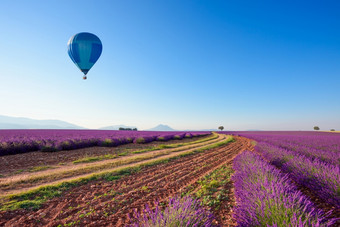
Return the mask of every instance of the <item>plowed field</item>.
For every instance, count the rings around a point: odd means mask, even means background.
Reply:
[[[188,185],[194,184],[198,179],[214,170],[222,165],[230,163],[235,156],[240,152],[247,149],[253,149],[250,140],[239,137],[235,137],[235,141],[224,146],[187,156],[174,159],[166,163],[159,164],[148,167],[144,167],[139,171],[115,181],[98,180],[72,189],[55,198],[48,201],[37,211],[20,210],[14,211],[6,211],[0,212],[0,226],[56,226],[60,225],[91,226],[123,226],[127,224],[129,220],[128,215],[132,215],[135,209],[140,210],[146,203],[153,207],[154,201],[165,202],[172,196],[179,195],[184,188]]]

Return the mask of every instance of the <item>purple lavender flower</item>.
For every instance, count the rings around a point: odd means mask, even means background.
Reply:
[[[181,199],[177,197],[173,198],[170,198],[168,205],[163,212],[157,202],[155,207],[153,211],[147,204],[141,212],[135,212],[134,217],[130,217],[131,224],[128,226],[133,227],[169,227],[176,226],[181,227],[204,226],[208,227],[213,226],[212,222],[214,219],[213,214],[203,208],[198,200],[194,200],[188,196]]]

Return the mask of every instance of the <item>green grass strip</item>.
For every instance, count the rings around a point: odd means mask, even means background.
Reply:
[[[229,190],[224,189],[224,185],[230,181],[231,176],[233,172],[231,165],[227,166],[228,165],[224,165],[207,175],[206,175],[196,182],[200,185],[197,187],[193,185],[187,186],[185,192],[180,196],[190,195],[196,198],[200,199],[202,205],[208,206],[216,210],[220,209],[222,202],[226,200],[231,200],[228,197]]]
[[[33,167],[28,170],[30,172],[34,172],[45,171],[43,170],[54,168],[50,166],[35,166],[37,167]]]
[[[97,156],[86,157],[73,161],[73,164],[87,163],[99,161],[107,159],[113,159],[118,157],[118,155],[114,154],[109,154],[105,155]]]
[[[24,192],[10,195],[1,198],[0,210],[5,211],[5,210],[30,209],[39,209],[42,204],[48,200],[55,197],[60,196],[64,192],[72,188],[89,183],[90,181],[99,180],[103,180],[112,181],[117,180],[124,176],[129,175],[133,173],[141,171],[143,168],[156,165],[163,163],[167,163],[173,160],[183,157],[191,155],[222,146],[234,141],[234,139],[232,136],[228,136],[227,140],[211,145],[207,147],[194,150],[182,153],[178,156],[167,158],[163,158],[145,163],[139,164],[135,166],[131,167],[123,167],[115,170],[109,171],[102,173],[96,173],[86,177],[83,177],[68,181],[48,186],[44,186]]]

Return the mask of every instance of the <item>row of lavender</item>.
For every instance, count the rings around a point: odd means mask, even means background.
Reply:
[[[329,226],[335,223],[336,219],[332,218],[327,218],[329,214],[325,214],[322,210],[317,209],[313,203],[297,189],[290,179],[290,175],[284,173],[265,161],[259,155],[246,151],[235,158],[234,163],[235,174],[233,176],[233,180],[235,184],[235,194],[237,205],[234,211],[235,217],[239,226]]]
[[[314,160],[315,159],[336,165],[340,165],[340,133],[318,132],[288,132],[229,132],[235,135],[238,135],[253,139],[259,142],[265,142],[273,145],[277,147],[297,152],[310,158]]]
[[[23,153],[33,151],[50,151],[69,150],[95,146],[116,146],[129,143],[148,143],[156,140],[161,141],[167,141],[173,139],[182,139],[185,137],[190,138],[196,136],[200,136],[210,134],[210,132],[184,132],[174,131],[168,132],[146,131],[124,131],[102,130],[0,130],[0,156],[5,155]]]

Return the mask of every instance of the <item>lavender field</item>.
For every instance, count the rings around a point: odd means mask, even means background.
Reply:
[[[322,161],[336,165],[340,165],[340,134],[336,133],[320,132],[298,132],[293,132],[230,132],[233,134],[243,136],[248,138],[253,139],[258,142],[264,142],[285,149],[295,151],[299,153],[314,159],[316,158]]]
[[[0,130],[0,156],[4,155],[22,153],[33,151],[51,151],[68,150],[96,146],[116,146],[129,143],[146,143],[158,140],[159,141],[167,141],[173,139],[181,139],[185,137],[190,138],[196,136],[200,136],[210,134],[210,132],[193,132],[173,131],[169,132],[145,131],[125,131],[103,130]]]
[[[334,224],[339,217],[340,205],[340,134],[320,132],[230,132],[234,134],[252,139],[256,144],[254,152],[244,152],[237,157],[234,162],[235,174],[233,178],[235,182],[235,193],[237,204],[234,215],[240,226],[329,226]]]
[[[58,151],[93,146],[116,146],[126,143],[138,143],[130,145],[140,149],[132,152],[127,150],[113,151],[117,148],[94,148],[103,152],[68,160],[53,156],[64,152],[50,153],[34,152],[15,156],[9,155],[0,158],[11,160],[14,166],[16,160],[9,157],[30,156],[34,154],[52,156],[58,160],[41,166],[49,168],[32,173],[31,166],[19,171],[13,167],[13,172],[4,171],[0,184],[0,190],[8,194],[20,187],[25,189],[26,193],[3,198],[4,202],[0,206],[0,222],[17,223],[19,217],[9,209],[19,210],[25,216],[19,221],[33,223],[32,215],[39,218],[41,212],[51,215],[42,219],[39,225],[49,224],[53,226],[73,224],[74,220],[80,225],[90,223],[106,224],[115,223],[119,226],[289,226],[340,226],[340,170],[339,166],[340,134],[320,132],[224,132],[219,134],[207,132],[158,132],[126,131],[72,130],[3,130],[1,140],[1,147],[3,154],[26,152],[36,149],[42,151]],[[207,138],[187,140],[178,145],[174,144],[145,149],[141,143],[186,138],[210,134]],[[34,187],[46,184],[48,188],[42,187],[35,191]],[[89,217],[79,213],[79,206]],[[74,181],[68,182],[69,176],[76,177]],[[43,206],[43,203],[56,203],[50,206]],[[58,213],[59,220],[51,219]],[[52,157],[43,157],[45,161]],[[55,184],[61,180],[64,184]],[[79,152],[76,150],[63,153]],[[70,212],[63,212],[71,207]]]

